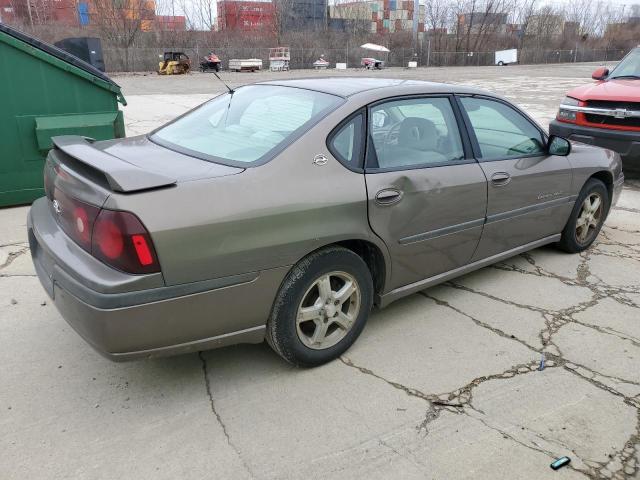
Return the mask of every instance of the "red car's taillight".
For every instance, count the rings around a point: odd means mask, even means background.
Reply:
[[[156,253],[149,233],[137,217],[130,212],[101,209],[73,198],[56,189],[53,196],[52,206],[55,211],[62,230],[81,247],[90,254],[108,265],[125,272],[135,274],[142,274],[159,272],[160,268]]]
[[[150,236],[140,221],[134,214],[127,212],[102,209],[96,218],[93,230],[91,249],[92,255],[107,264],[125,272],[137,274],[160,272],[159,263]]]

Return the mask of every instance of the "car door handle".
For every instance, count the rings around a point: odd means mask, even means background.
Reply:
[[[495,172],[491,177],[491,183],[495,186],[502,186],[506,185],[511,182],[511,177],[509,173],[505,172]]]
[[[381,205],[391,205],[397,203],[401,200],[403,196],[403,192],[399,190],[392,188],[386,188],[378,191],[375,197],[376,202]]]

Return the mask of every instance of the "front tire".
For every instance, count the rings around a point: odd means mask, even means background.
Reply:
[[[608,191],[604,183],[598,179],[592,178],[586,182],[577,199],[570,217],[562,233],[561,239],[558,245],[561,249],[569,253],[578,253],[583,251],[590,247],[595,240],[601,229],[609,210],[610,202]]]
[[[276,353],[294,365],[308,367],[320,365],[337,358],[353,344],[366,324],[373,303],[373,284],[370,272],[364,261],[355,252],[336,246],[321,249],[306,257],[293,267],[283,282],[275,300],[267,326],[266,340]]]

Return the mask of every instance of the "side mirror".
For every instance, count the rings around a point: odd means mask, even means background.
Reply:
[[[550,155],[563,156],[568,156],[571,151],[571,143],[567,139],[553,135],[549,138],[548,147],[548,152]]]
[[[599,67],[599,68],[595,70],[592,74],[592,79],[597,80],[603,80],[607,77],[609,73],[609,69],[605,67]]]

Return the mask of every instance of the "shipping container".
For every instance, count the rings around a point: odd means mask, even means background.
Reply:
[[[275,22],[275,17],[274,4],[270,2],[246,1],[234,1],[225,0],[217,2],[217,6],[219,26],[221,30],[227,29],[234,30],[250,30],[273,29]]]

